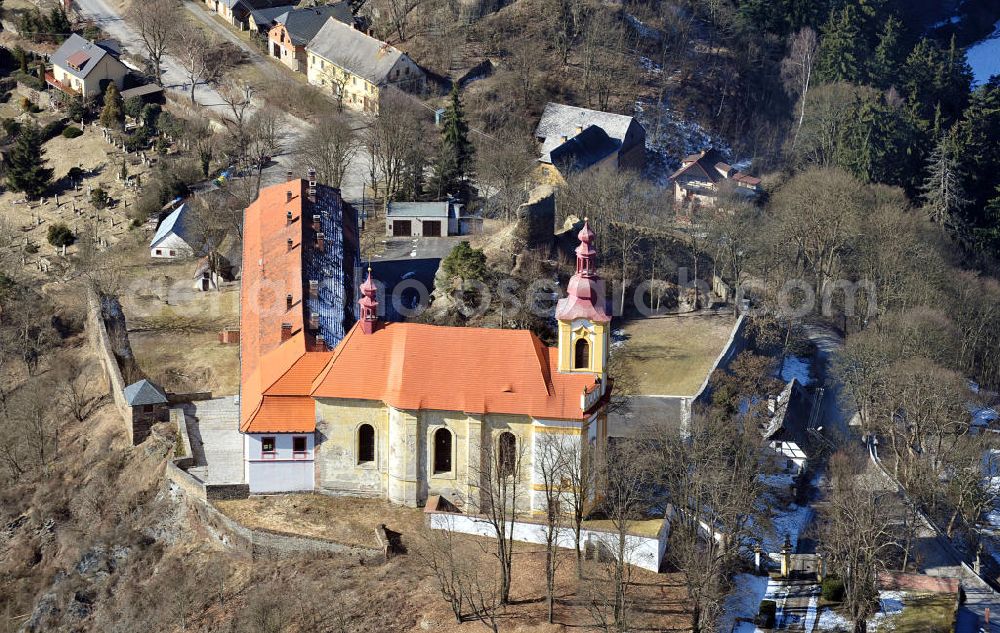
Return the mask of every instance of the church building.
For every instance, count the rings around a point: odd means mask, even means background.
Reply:
[[[556,433],[565,441],[587,443],[602,451],[607,437],[606,407],[611,387],[606,373],[610,319],[602,280],[597,275],[593,232],[585,223],[576,252],[576,270],[556,310],[559,334],[556,347],[548,347],[530,331],[439,326],[404,322],[386,322],[380,316],[378,289],[370,273],[360,288],[358,319],[331,349],[296,318],[286,339],[284,335],[250,376],[244,370],[240,431],[244,433],[247,481],[253,493],[310,490],[332,494],[379,497],[410,506],[422,506],[431,495],[440,495],[462,508],[473,498],[480,484],[479,464],[490,446],[504,464],[515,451],[521,457],[522,489],[535,491],[520,501],[526,510],[544,511],[540,477],[533,467],[541,436]],[[248,212],[248,220],[262,214],[285,215],[280,204]],[[282,321],[258,324],[261,331],[282,328]],[[269,206],[267,189],[253,205]],[[252,317],[261,310],[243,308],[243,318]],[[244,304],[258,299],[244,294]],[[295,295],[288,310],[295,311]]]

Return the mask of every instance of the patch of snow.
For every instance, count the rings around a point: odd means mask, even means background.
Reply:
[[[661,65],[657,63],[645,56],[641,56],[639,59],[640,66],[647,71],[656,74],[662,73],[663,69]]]
[[[794,485],[795,474],[783,472],[782,473],[770,474],[758,474],[758,480],[760,481],[766,486],[773,488],[778,488],[786,492],[790,486]]]
[[[718,631],[728,631],[732,629],[735,622],[741,618],[753,619],[757,615],[760,603],[766,594],[770,580],[766,577],[749,574],[738,574],[733,577],[734,588],[725,600],[723,613],[719,622]],[[758,629],[750,622],[743,622],[735,631],[745,631],[752,633]]]
[[[892,630],[892,624],[889,618],[903,611],[905,593],[898,591],[881,591],[879,595],[880,604],[878,612],[868,619],[868,630],[873,631],[877,630],[881,633],[888,630]],[[829,608],[824,608],[820,614],[816,624],[815,631],[825,633],[846,633],[853,629],[852,623],[849,619]]]
[[[648,174],[663,187],[669,183],[669,177],[680,165],[680,159],[708,148],[713,147],[731,158],[731,149],[723,139],[714,136],[696,122],[684,118],[683,114],[674,110],[664,101],[659,104],[648,100],[640,100],[635,103],[635,116],[647,131],[646,147],[655,156],[650,165],[656,172]]]
[[[777,511],[772,517],[772,529],[769,534],[763,535],[762,546],[765,551],[770,553],[779,552],[784,544],[786,534],[789,538],[793,549],[797,546],[800,535],[810,523],[814,515],[813,509],[807,506],[799,506],[795,504],[791,504],[788,509]]]
[[[821,610],[816,626],[816,630],[825,633],[845,633],[851,631],[853,627],[850,621],[840,614],[832,609],[828,607]]]
[[[804,626],[803,626],[805,633],[812,633],[815,627],[817,621],[819,593],[817,590],[810,598],[807,608],[807,612],[804,621]]]
[[[994,31],[986,38],[971,46],[967,50],[967,60],[972,69],[975,84],[982,84],[988,81],[992,75],[1000,74],[1000,20],[995,25]]]
[[[794,356],[789,355],[784,358],[780,373],[781,379],[786,383],[794,379],[804,386],[808,386],[811,381],[810,375],[811,359],[806,357]]]
[[[626,19],[631,26],[641,38],[647,39],[651,39],[658,42],[662,36],[660,31],[643,23],[643,22],[633,15],[626,13]]]
[[[960,23],[962,18],[958,15],[953,15],[953,16],[935,23],[929,27],[933,30],[941,28],[948,25],[952,25]]]
[[[620,347],[625,344],[629,337],[623,329],[616,329],[612,331],[610,336],[611,342],[611,347],[616,348]]]

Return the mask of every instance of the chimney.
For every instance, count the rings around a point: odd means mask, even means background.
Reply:
[[[312,230],[315,232],[319,232],[321,228],[321,216],[318,214],[312,214]]]
[[[576,134],[578,135],[583,132],[584,129],[583,126],[577,126],[576,129]]]
[[[292,335],[292,323],[281,323],[281,340],[282,342],[286,341],[290,339]]]
[[[318,280],[309,280],[308,284],[309,290],[309,298],[318,298]]]
[[[288,238],[286,242],[287,246],[287,250],[290,251],[293,249],[293,240],[292,238]]]
[[[286,173],[287,176],[286,181],[292,181],[293,179],[293,172],[290,170],[289,169]]]
[[[316,235],[316,242],[315,240],[316,250],[323,251],[325,247],[325,234],[322,232],[318,232]]]
[[[315,338],[316,347],[316,351],[323,352],[328,351],[327,348],[324,335],[318,333]]]
[[[290,191],[286,191],[286,202],[291,202],[293,195],[292,191],[288,190]]]
[[[287,294],[286,297],[286,310],[290,310],[292,308],[293,302],[293,298],[292,294]]]
[[[768,410],[771,415],[775,415],[777,408],[777,398],[772,396],[767,399]]]
[[[286,225],[291,225],[293,221],[293,213],[290,209],[286,213]]]
[[[308,170],[308,181],[309,191],[308,189],[309,200],[315,204],[316,198],[316,190],[317,186],[316,175],[316,171],[313,167]]]
[[[566,143],[569,139],[569,137],[565,135],[561,135],[561,141],[562,143]]]
[[[314,331],[319,329],[319,314],[315,312],[310,313],[309,325],[310,329]]]

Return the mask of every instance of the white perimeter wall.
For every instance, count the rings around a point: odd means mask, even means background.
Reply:
[[[669,524],[666,519],[657,537],[626,536],[626,561],[636,567],[658,572],[665,553],[669,534]],[[456,532],[494,538],[496,534],[492,527],[486,520],[467,515],[442,512],[430,512],[428,516],[428,524],[433,529],[449,529]],[[515,522],[512,527],[514,540],[537,544],[545,544],[545,525],[523,522]],[[581,545],[585,546],[589,542],[596,545],[601,543],[611,552],[617,552],[617,535],[610,532],[591,530],[584,528],[581,533]],[[574,536],[572,528],[557,528],[557,545],[562,548],[574,549]]]

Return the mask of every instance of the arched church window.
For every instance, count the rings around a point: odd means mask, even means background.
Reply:
[[[358,429],[358,463],[369,463],[375,461],[375,434],[374,427],[369,424],[362,424]]]
[[[433,473],[437,474],[450,472],[452,469],[452,434],[448,429],[440,428],[434,432],[433,447],[434,447],[433,460]]]
[[[511,432],[504,432],[499,436],[498,445],[498,463],[499,473],[501,477],[506,477],[515,474],[517,463],[517,452],[516,437]]]
[[[590,345],[588,340],[584,338],[581,338],[576,341],[574,348],[574,369],[586,369],[590,367]]]

